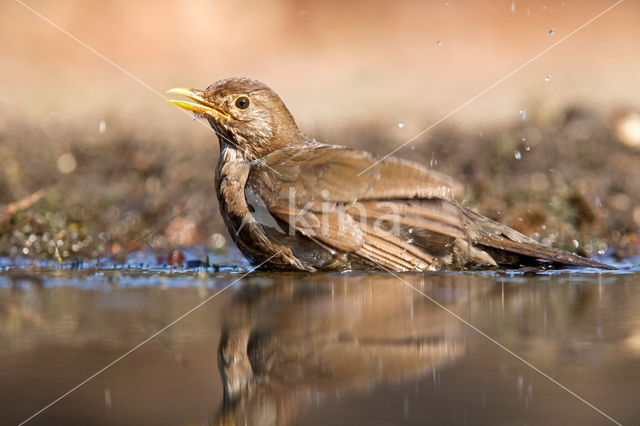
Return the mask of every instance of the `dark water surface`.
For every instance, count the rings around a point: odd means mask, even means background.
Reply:
[[[201,306],[30,420],[30,425],[199,424],[250,425],[402,424],[468,425],[599,425],[613,424],[640,425],[640,267],[605,273],[588,270],[503,273],[351,274],[253,273],[226,287],[243,276],[242,269],[92,268],[60,269],[53,266],[35,267],[0,261],[0,424],[19,424],[195,307]]]

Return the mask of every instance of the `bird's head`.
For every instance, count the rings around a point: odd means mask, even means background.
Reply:
[[[168,93],[185,96],[195,102],[172,100],[170,102],[181,108],[192,111],[208,120],[218,136],[221,145],[230,145],[236,148],[249,160],[260,158],[278,148],[305,140],[304,136],[298,128],[292,116],[278,95],[264,84],[255,80],[243,78],[230,78],[213,83],[205,91],[193,89],[181,88],[170,89]]]

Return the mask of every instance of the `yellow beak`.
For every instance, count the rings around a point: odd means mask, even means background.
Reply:
[[[167,93],[184,96],[197,102],[197,103],[175,100],[169,100],[169,102],[181,108],[206,116],[217,118],[229,119],[231,116],[220,107],[210,102],[203,97],[203,91],[189,88],[174,88],[167,91]]]

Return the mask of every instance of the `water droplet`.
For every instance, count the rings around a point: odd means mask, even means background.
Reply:
[[[532,147],[531,149],[531,146],[525,146],[524,150],[525,149],[527,151],[531,151]]]
[[[520,141],[524,142],[528,139],[525,137],[524,137],[520,139],[522,140]]]
[[[437,46],[441,46],[443,45],[443,41],[439,40],[436,42]]]
[[[527,114],[526,109],[522,109],[521,111],[520,109],[520,117],[522,121],[526,120]]]
[[[405,126],[406,125],[402,122],[401,122],[399,123],[398,124],[398,128],[404,128]]]
[[[579,247],[579,243],[578,241],[574,239],[573,241],[572,239],[572,242],[575,248],[578,248]]]
[[[550,29],[548,32],[549,35],[555,35],[555,31],[554,29]]]
[[[106,124],[105,120],[100,120],[98,127],[98,130],[101,134],[105,132],[106,130]]]
[[[514,150],[514,156],[516,160],[520,160],[522,157],[522,156],[521,152],[516,150],[515,152]]]
[[[545,78],[545,82],[549,82],[551,80],[551,76],[549,75],[548,74]]]
[[[510,8],[512,13],[515,13],[516,11],[516,6],[515,1],[512,1]]]
[[[595,199],[595,201],[596,205],[600,208],[604,208],[601,198],[598,195]]]

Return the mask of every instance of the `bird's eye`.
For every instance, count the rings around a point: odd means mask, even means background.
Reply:
[[[235,101],[235,105],[238,109],[242,109],[243,110],[248,108],[250,104],[250,99],[246,96],[239,96]]]

